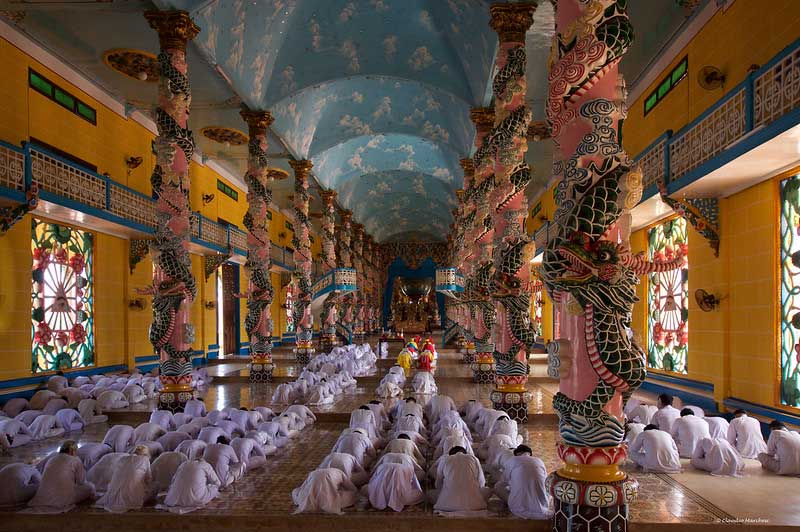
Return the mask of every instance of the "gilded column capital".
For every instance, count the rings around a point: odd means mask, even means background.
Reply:
[[[346,210],[342,210],[340,217],[341,217],[341,224],[343,225],[348,224],[351,222],[352,218],[352,211],[348,210],[344,209]]]
[[[481,107],[470,108],[470,119],[474,124],[478,132],[487,131],[493,127],[495,114],[493,108]]]
[[[338,193],[334,190],[320,190],[319,193],[324,205],[329,208],[334,205],[334,201]]]
[[[241,110],[240,115],[247,124],[251,136],[263,132],[273,123],[274,119],[269,111],[261,111]]]
[[[500,43],[518,42],[524,43],[526,33],[533,23],[533,15],[538,3],[534,2],[526,2],[522,3],[509,3],[495,4],[491,5],[490,10],[491,19],[489,25],[498,35]]]
[[[305,181],[308,177],[313,164],[310,160],[303,159],[301,160],[290,160],[289,164],[294,171],[295,175],[295,179],[299,179]]]
[[[173,49],[185,52],[187,42],[191,40],[199,33],[200,29],[192,20],[188,12],[179,10],[169,11],[163,11],[153,10],[144,12],[144,16],[152,28],[156,30],[159,36],[160,47],[163,51]]]

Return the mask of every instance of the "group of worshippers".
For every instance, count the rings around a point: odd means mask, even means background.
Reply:
[[[398,363],[391,367],[381,380],[375,392],[378,397],[385,398],[394,398],[401,397],[409,375],[410,367],[405,367],[403,357],[408,357],[408,364],[415,363],[417,370],[411,380],[411,386],[415,394],[428,395],[435,395],[438,391],[434,376],[434,367],[433,363],[435,355],[427,348],[416,359],[412,359],[409,350],[405,347],[398,357]]]
[[[430,337],[426,338],[423,343],[422,337],[416,336],[406,344],[399,354],[397,360],[397,365],[403,369],[406,377],[410,377],[412,367],[417,368],[418,371],[423,372],[433,373],[438,355],[435,345]]]
[[[0,413],[0,449],[19,447],[33,441],[62,436],[67,433],[82,430],[85,425],[107,421],[107,417],[101,412],[127,407],[155,397],[160,385],[158,377],[139,373],[79,376],[70,381],[60,372],[48,380],[44,389],[36,391],[30,400],[20,397],[8,400]],[[193,371],[193,381],[197,386],[209,381],[206,370],[202,368]]]
[[[292,494],[298,512],[343,513],[343,509],[367,502],[374,509],[399,511],[428,499],[437,513],[448,516],[481,515],[488,511],[487,501],[494,494],[507,503],[510,510],[516,516],[532,519],[546,518],[549,514],[549,496],[544,485],[547,474],[543,461],[532,456],[532,450],[523,444],[515,423],[505,412],[488,409],[473,400],[465,406],[463,418],[449,396],[434,395],[423,406],[413,397],[407,397],[388,411],[380,401],[374,400],[352,412],[349,425],[338,438],[331,452]],[[485,463],[495,486],[489,487],[484,472]],[[429,483],[434,487],[426,492],[423,487]]]
[[[271,399],[274,404],[290,404],[297,403],[315,406],[332,404],[348,389],[354,388],[358,382],[354,377],[367,375],[374,369],[377,358],[368,344],[335,347],[330,353],[319,355],[309,362],[297,379],[293,382],[278,384]]]
[[[720,416],[706,416],[701,407],[687,406],[680,410],[673,406],[674,398],[668,394],[660,394],[657,405],[649,405],[637,402],[626,406],[626,441],[629,446],[628,456],[632,461],[646,471],[666,473],[677,473],[681,471],[681,458],[688,458],[692,467],[720,476],[741,476],[745,466],[744,459],[757,459],[765,470],[782,475],[800,475],[800,434],[790,430],[780,421],[770,422],[770,437],[765,443],[761,430],[761,424],[757,419],[749,416],[745,410],[737,409],[731,422]]]
[[[292,405],[278,415],[268,408],[229,408],[207,412],[202,400],[194,399],[187,402],[183,412],[175,414],[162,410],[152,411],[150,420],[137,426],[114,425],[106,433],[102,442],[83,443],[79,448],[73,439],[65,441],[58,450],[35,464],[13,463],[0,469],[0,507],[15,507],[27,504],[27,512],[44,513],[63,513],[85,500],[94,500],[95,506],[117,513],[141,508],[146,503],[159,501],[158,508],[177,513],[186,513],[205,506],[250,470],[265,466],[268,457],[316,420],[314,414],[304,405]]]

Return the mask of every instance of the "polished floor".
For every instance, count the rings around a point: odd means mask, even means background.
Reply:
[[[493,499],[488,518],[465,520],[436,518],[427,502],[399,513],[371,511],[364,503],[338,517],[292,516],[291,493],[330,451],[350,411],[373,397],[377,376],[359,379],[359,387],[341,397],[335,404],[317,408],[321,420],[273,456],[265,468],[251,472],[207,507],[187,516],[175,516],[147,507],[140,511],[114,517],[85,504],[64,517],[77,527],[95,530],[111,528],[117,523],[124,528],[142,526],[169,529],[229,527],[232,523],[222,518],[235,519],[238,528],[291,528],[291,524],[365,530],[378,523],[392,530],[430,528],[522,530],[547,530],[547,522],[522,521],[511,516],[499,501]],[[682,531],[691,525],[703,525],[704,530],[735,523],[752,526],[773,525],[800,526],[800,479],[764,474],[756,461],[748,461],[744,478],[716,477],[694,470],[686,462],[683,473],[673,475],[651,474],[631,469],[629,473],[641,483],[640,498],[629,508],[633,530],[658,529],[667,525],[678,525]],[[244,361],[232,360],[210,366],[209,373],[217,378],[203,393],[209,409],[235,405],[281,407],[270,404],[274,385],[250,385],[241,377],[247,375]],[[533,378],[529,387],[535,397],[529,408],[533,419],[521,429],[525,439],[551,471],[560,466],[555,450],[557,434],[551,403],[554,386],[538,376]],[[441,392],[452,396],[458,403],[474,397],[488,404],[489,387],[469,383],[470,370],[458,361],[453,351],[442,350],[436,377]],[[52,516],[0,513],[0,529],[32,530],[57,523]],[[0,463],[23,460],[35,461],[55,450],[62,439],[51,439],[13,450],[13,456],[0,458]],[[126,413],[111,416],[111,422],[137,423],[145,420],[152,405],[137,405]],[[108,426],[100,423],[80,433],[67,435],[82,442],[101,441]],[[284,376],[296,375],[299,370],[285,351],[276,353],[276,360]],[[541,374],[542,366],[534,367],[534,375]],[[387,362],[382,362],[378,371],[383,374]]]

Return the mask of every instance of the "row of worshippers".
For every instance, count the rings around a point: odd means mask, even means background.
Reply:
[[[758,459],[766,470],[783,475],[800,475],[800,434],[790,430],[777,420],[770,423],[770,435],[768,443],[764,441],[760,422],[741,409],[734,411],[734,417],[730,422],[719,416],[706,416],[701,408],[688,406],[680,410],[672,406],[673,397],[668,394],[660,394],[657,406],[640,404],[630,409],[626,426],[626,440],[629,445],[629,459],[647,471],[670,473],[681,472],[680,458],[688,458],[694,468],[710,472],[715,475],[740,476],[745,466],[743,459]]]
[[[407,378],[404,369],[399,365],[393,365],[381,380],[375,391],[376,396],[386,399],[400,397],[403,395],[403,390],[407,382]],[[432,371],[424,370],[418,370],[411,380],[411,386],[415,394],[426,395],[435,395],[438,391],[434,376]]]
[[[36,391],[30,400],[20,397],[8,400],[0,413],[0,445],[3,449],[22,446],[32,441],[61,436],[69,432],[81,430],[88,424],[104,422],[108,419],[101,412],[125,407],[154,398],[160,385],[158,377],[139,373],[106,375],[79,376],[70,381],[60,372],[47,380],[46,389]],[[200,386],[209,380],[204,368],[193,371],[193,382]]]
[[[95,505],[112,512],[122,512],[139,508],[160,494],[165,496],[159,508],[182,514],[204,506],[248,471],[265,465],[269,455],[315,420],[313,413],[302,405],[291,406],[277,416],[268,408],[259,407],[253,410],[229,408],[206,413],[202,401],[191,400],[183,413],[173,414],[167,411],[154,411],[149,421],[138,426],[116,425],[111,427],[101,443],[85,443],[79,449],[73,440],[64,443],[60,450],[42,459],[34,466],[27,464],[11,464],[0,470],[0,480],[7,488],[0,497],[0,506],[16,506],[27,503],[30,511],[41,513],[58,513],[67,511],[80,502],[97,498]]]
[[[273,393],[272,400],[273,404],[289,404],[298,403],[312,405],[322,405],[331,404],[349,388],[355,387],[357,383],[355,376],[367,375],[375,366],[376,357],[368,344],[336,347],[328,354],[320,354],[310,362],[295,381],[279,384]]]

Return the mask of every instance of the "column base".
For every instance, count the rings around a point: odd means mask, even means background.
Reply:
[[[167,410],[173,413],[179,413],[184,411],[185,404],[190,400],[195,398],[195,390],[190,387],[189,389],[179,389],[175,390],[165,389],[158,393],[158,405],[157,409],[162,410]]]
[[[353,336],[352,340],[353,344],[360,345],[366,342],[365,337],[366,339],[365,333],[361,332],[358,332],[353,334]]]
[[[491,384],[495,382],[495,365],[492,351],[484,351],[478,352],[476,351],[474,355],[475,359],[471,366],[473,374],[473,382],[480,384]]]
[[[335,336],[324,335],[320,337],[320,350],[324,352],[330,352],[338,343],[336,340]]]
[[[309,363],[315,351],[313,347],[306,347],[304,348],[295,348],[294,351],[297,363],[305,365]]]
[[[520,423],[527,423],[528,415],[528,403],[531,397],[530,393],[526,390],[516,391],[505,391],[496,389],[491,392],[490,397],[494,409],[506,412],[510,418]]]
[[[475,350],[466,347],[461,349],[462,357],[462,362],[469,365],[474,364],[477,360]]]
[[[550,474],[547,480],[547,486],[553,497],[554,508],[553,521],[553,532],[582,532],[591,530],[593,532],[626,532],[629,518],[628,506],[635,498],[638,492],[638,482],[632,479],[627,479],[610,482],[595,482],[576,480],[561,476],[558,471]]]
[[[270,363],[263,363],[253,362],[249,364],[249,383],[270,383],[273,379],[274,364]]]

